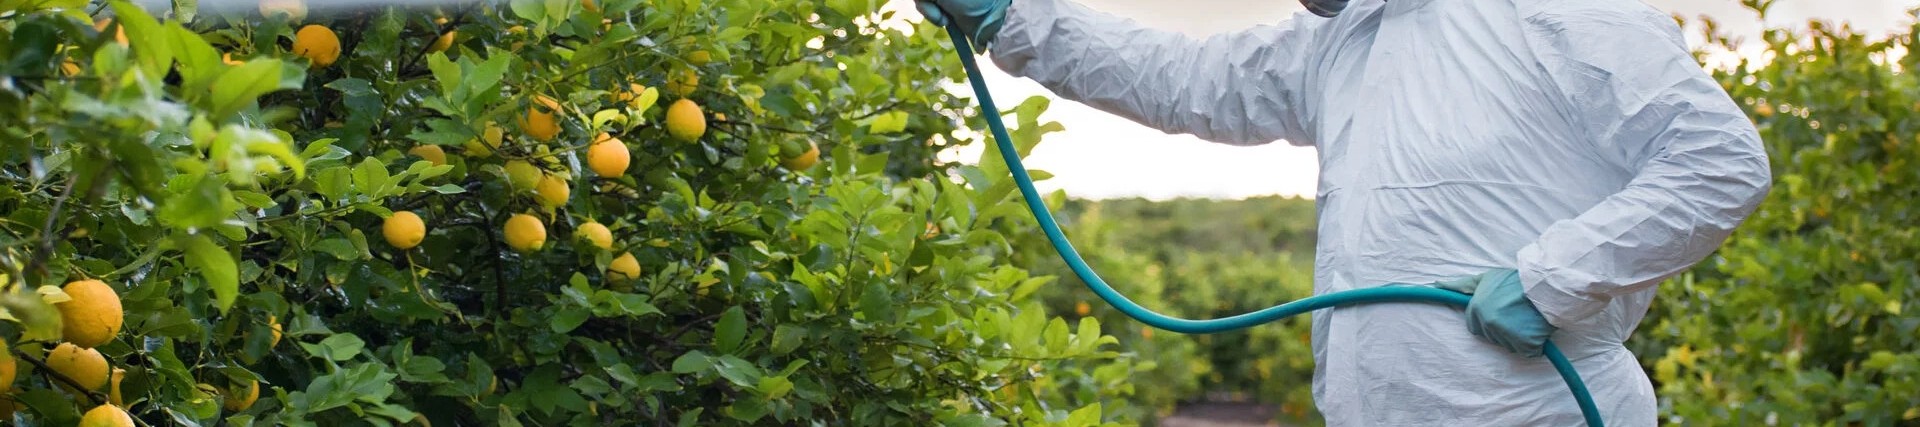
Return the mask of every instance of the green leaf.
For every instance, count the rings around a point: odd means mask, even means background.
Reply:
[[[179,244],[186,250],[186,260],[203,274],[215,295],[218,308],[223,312],[230,309],[238,295],[238,272],[236,262],[232,255],[205,235],[194,235],[186,238]]]
[[[1007,425],[1006,421],[983,414],[962,414],[941,420],[941,425],[945,427],[1001,427]]]
[[[444,52],[435,52],[427,57],[427,64],[440,88],[443,96],[452,95],[462,87],[462,70],[460,66],[448,59]]]
[[[724,378],[738,386],[751,389],[759,384],[765,373],[757,366],[750,362],[731,355],[722,355],[717,360],[717,372]]]
[[[349,333],[331,335],[317,344],[300,343],[311,355],[334,361],[344,361],[352,359],[358,356],[365,346],[365,342],[353,334]]]
[[[684,354],[677,358],[672,364],[672,372],[682,374],[701,372],[711,369],[713,362],[711,357],[700,351],[695,350]]]
[[[589,310],[577,307],[565,307],[556,309],[556,310],[549,322],[550,330],[555,333],[562,334],[568,333],[582,325],[590,317],[591,313]]]
[[[771,351],[775,354],[787,354],[798,348],[804,341],[807,336],[807,329],[791,324],[781,324],[776,327],[773,336]]]
[[[746,333],[746,319],[743,309],[737,305],[724,312],[716,327],[714,334],[715,349],[722,353],[732,353],[738,350]]]

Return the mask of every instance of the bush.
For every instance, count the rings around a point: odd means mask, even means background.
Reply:
[[[941,31],[880,28],[877,1],[640,0],[475,2],[436,10],[385,8],[326,13],[284,0],[269,1],[273,14],[198,11],[188,1],[154,13],[125,2],[0,2],[0,279],[1,331],[19,365],[6,405],[16,423],[66,425],[103,402],[115,400],[147,424],[393,425],[821,424],[1092,425],[1134,421],[1124,399],[1133,362],[1118,357],[1098,322],[1047,316],[1031,294],[1052,281],[1007,264],[1009,236],[1033,233],[1002,169],[941,164],[932,154],[963,141],[953,136],[970,101],[946,95],[939,84],[961,76]],[[44,352],[64,340],[59,312],[81,310],[59,286],[87,278],[110,285],[125,311],[84,306],[125,320],[123,329],[96,348],[121,375],[112,386],[88,391],[43,368]],[[1044,102],[1016,109],[1027,149],[1058,124],[1039,124]]]

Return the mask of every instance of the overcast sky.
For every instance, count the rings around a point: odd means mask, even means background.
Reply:
[[[1044,192],[1064,188],[1070,196],[1081,198],[1144,197],[1155,199],[1182,197],[1237,198],[1273,194],[1310,196],[1314,191],[1317,166],[1313,149],[1292,147],[1283,143],[1247,148],[1212,144],[1184,135],[1169,135],[1073,102],[1056,99],[1045,118],[1061,122],[1067,131],[1050,134],[1028,159],[1027,167],[1055,173],[1054,179],[1036,183]],[[1084,5],[1135,19],[1147,25],[1182,32],[1198,37],[1284,20],[1300,8],[1296,0],[1077,0]],[[1774,25],[1794,25],[1813,18],[1844,22],[1879,35],[1904,27],[1910,22],[1906,10],[1920,5],[1920,0],[1779,0],[1768,18]],[[1703,15],[1713,17],[1728,33],[1757,40],[1759,21],[1736,0],[1647,0],[1648,4],[1692,19]],[[1012,78],[983,63],[992,92],[1001,105],[1014,105],[1031,95],[1052,95],[1029,80]],[[899,15],[918,20],[910,0],[893,0],[889,7],[904,11]],[[961,151],[960,158],[970,161],[978,157],[978,149]],[[1689,37],[1698,44],[1697,28],[1689,28]],[[958,93],[971,92],[963,86],[955,86]]]

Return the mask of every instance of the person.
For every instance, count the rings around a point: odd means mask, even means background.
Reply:
[[[1427,304],[1372,304],[1317,311],[1312,316],[1315,403],[1330,426],[1581,425],[1582,417],[1564,382],[1540,355],[1548,337],[1574,362],[1609,425],[1654,426],[1658,417],[1652,386],[1634,354],[1622,346],[1651,305],[1658,284],[1701,261],[1719,246],[1771,190],[1769,160],[1753,123],[1691,55],[1674,19],[1635,0],[1306,0],[1310,9],[1281,22],[1199,38],[1158,30],[1065,0],[916,0],[931,23],[957,25],[1006,73],[1036,81],[1060,96],[1168,132],[1236,146],[1282,141],[1316,148],[1319,164],[1315,293],[1398,284],[1431,284],[1474,294],[1466,310]]]

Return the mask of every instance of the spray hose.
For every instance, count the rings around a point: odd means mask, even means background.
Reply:
[[[954,26],[948,26],[947,31],[957,50],[1001,156],[1016,182],[1029,209],[1059,255],[1082,282],[1104,301],[1128,316],[1153,327],[1184,334],[1209,334],[1243,329],[1320,309],[1358,304],[1392,302],[1420,302],[1465,307],[1471,299],[1468,295],[1438,288],[1415,286],[1389,286],[1349,290],[1305,298],[1257,311],[1219,319],[1199,320],[1175,318],[1152,311],[1128,299],[1099,277],[1074,249],[1044,203],[1025,168],[986,86],[967,37]],[[1546,342],[1543,353],[1565,381],[1582,412],[1588,426],[1598,427],[1604,426],[1591,395],[1569,359],[1551,342]]]

